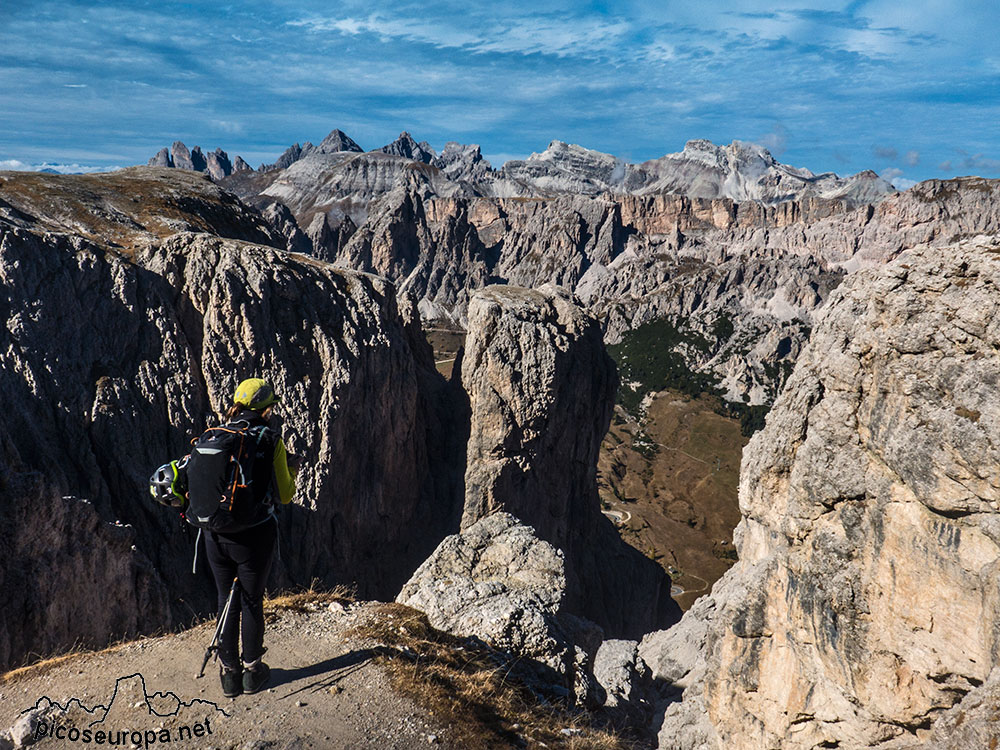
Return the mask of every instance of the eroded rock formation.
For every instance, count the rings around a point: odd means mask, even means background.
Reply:
[[[970,708],[980,707],[985,696],[974,688],[986,682],[997,659],[1000,606],[996,583],[1000,561],[1000,411],[996,397],[1000,362],[1000,243],[986,239],[947,247],[912,250],[881,269],[855,273],[834,294],[764,428],[746,448],[741,471],[740,501],[743,517],[735,536],[740,560],[674,629],[646,637],[640,652],[658,678],[674,685],[684,698],[668,706],[659,741],[662,748],[727,747],[913,747],[938,717],[969,693]]]
[[[3,426],[11,447],[4,460],[18,468],[2,495],[5,547],[18,562],[4,565],[2,600],[21,603],[35,634],[14,627],[2,631],[0,653],[6,665],[24,658],[29,640],[34,653],[65,648],[78,639],[97,646],[113,635],[165,627],[210,610],[214,592],[203,568],[198,577],[189,573],[194,537],[176,515],[150,502],[145,483],[157,465],[184,453],[189,441],[221,412],[240,378],[259,373],[271,379],[283,397],[280,419],[289,449],[306,457],[295,503],[280,513],[281,557],[272,582],[284,585],[357,580],[363,595],[390,597],[458,520],[460,483],[442,436],[450,434],[447,412],[438,411],[445,383],[435,372],[415,307],[383,279],[345,270],[269,247],[205,234],[179,233],[163,238],[135,227],[126,252],[47,229],[59,216],[41,221],[28,215],[23,193],[4,183],[0,199],[23,206],[0,221],[0,309],[7,331],[0,350],[0,393],[6,405]],[[59,209],[85,227],[106,220],[96,206],[63,194]],[[172,188],[182,194],[188,178],[178,177]],[[158,185],[163,171],[151,170],[148,179]],[[240,222],[235,210],[224,227]],[[255,232],[253,220],[242,231]]]
[[[469,329],[461,371],[462,385],[468,394],[471,412],[462,528],[466,530],[495,511],[507,511],[536,529],[539,536],[566,553],[567,610],[597,622],[612,636],[640,634],[680,613],[669,597],[669,580],[659,566],[622,542],[610,521],[601,514],[596,484],[597,452],[609,425],[617,377],[614,365],[604,350],[599,326],[565,290],[549,285],[535,290],[493,285],[479,292],[470,304]]]
[[[163,148],[147,162],[147,166],[174,168],[205,173],[209,174],[214,180],[219,181],[237,172],[250,170],[249,165],[238,155],[235,162],[231,161],[227,153],[218,147],[206,156],[198,145],[189,150],[182,141],[175,141],[169,149]]]
[[[460,636],[477,637],[517,659],[527,659],[522,670],[531,680],[570,691],[578,702],[585,703],[593,689],[593,681],[589,676],[590,666],[603,636],[599,626],[564,612],[566,581],[563,552],[536,537],[533,529],[520,523],[513,515],[501,512],[484,517],[460,533],[445,538],[402,589],[396,600],[426,613],[433,626]]]

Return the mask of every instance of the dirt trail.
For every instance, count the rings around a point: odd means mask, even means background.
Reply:
[[[315,612],[279,611],[271,615],[265,636],[266,660],[272,667],[270,687],[259,694],[228,699],[222,695],[217,666],[210,662],[203,679],[194,679],[214,629],[214,621],[176,635],[141,640],[96,653],[73,656],[50,667],[8,677],[0,684],[0,730],[14,725],[23,713],[45,697],[64,706],[75,698],[87,709],[103,706],[91,715],[75,705],[62,721],[66,734],[70,728],[97,730],[130,732],[124,747],[131,748],[141,732],[140,748],[170,747],[257,750],[353,749],[370,748],[407,750],[430,746],[449,747],[446,728],[437,726],[432,715],[390,690],[388,678],[371,658],[378,645],[347,636],[346,632],[373,616],[378,604],[361,603],[354,605],[314,605]],[[41,748],[88,748],[81,739],[41,737],[34,746]]]

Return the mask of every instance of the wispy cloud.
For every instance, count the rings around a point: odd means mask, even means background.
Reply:
[[[69,164],[44,162],[36,164],[29,164],[16,159],[0,160],[0,170],[19,171],[44,171],[55,172],[63,174],[99,173],[114,171],[121,168],[121,166],[93,165],[73,163]]]
[[[989,175],[999,173],[1000,64],[993,31],[1000,22],[1000,7],[977,0],[959,12],[938,0],[866,0],[845,4],[822,0],[739,0],[724,4],[671,3],[668,10],[661,0],[623,0],[610,11],[567,0],[515,0],[491,7],[447,0],[324,3],[319,0],[250,0],[237,4],[141,4],[117,0],[36,0],[5,5],[0,26],[0,159],[34,165],[47,161],[69,164],[141,162],[174,139],[268,161],[291,142],[318,139],[338,126],[368,148],[378,147],[406,128],[438,147],[451,138],[480,143],[490,154],[527,154],[558,138],[641,161],[680,149],[688,138],[760,142],[785,161],[821,171],[890,167],[907,171],[896,180],[931,176],[935,165]]]
[[[427,44],[439,49],[459,49],[478,54],[493,53],[528,55],[541,54],[559,57],[574,56],[591,57],[622,49],[624,38],[633,31],[627,21],[586,18],[570,19],[555,17],[535,16],[493,21],[488,28],[476,31],[449,23],[433,23],[417,17],[389,17],[378,13],[365,17],[320,18],[314,17],[289,21],[288,26],[304,28],[314,33],[331,32],[347,35],[372,34],[384,42],[399,40]],[[662,43],[657,43],[650,53],[662,58],[670,49]]]

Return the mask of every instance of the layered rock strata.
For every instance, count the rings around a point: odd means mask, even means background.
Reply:
[[[659,679],[675,686],[681,699],[667,706],[659,747],[911,747],[921,743],[937,720],[959,726],[954,713],[941,715],[969,695],[969,717],[983,716],[981,686],[989,678],[1000,647],[1000,602],[995,584],[1000,563],[1000,414],[996,399],[1000,343],[1000,243],[987,239],[948,247],[911,250],[881,269],[857,272],[834,293],[794,371],[761,431],[744,451],[740,490],[742,520],[735,534],[739,561],[674,629],[644,638],[641,654]]]
[[[533,290],[493,285],[477,293],[470,305],[469,329],[461,370],[462,383],[470,402],[471,422],[466,464],[463,530],[498,510],[510,513],[536,529],[539,536],[565,553],[567,581],[566,610],[599,623],[612,636],[640,634],[680,613],[669,597],[669,581],[660,567],[623,542],[608,519],[601,514],[596,484],[596,462],[600,443],[609,426],[617,378],[614,364],[604,350],[599,326],[565,290],[549,285]]]
[[[925,244],[940,245],[979,234],[1000,231],[1000,182],[970,179],[920,184],[909,192],[851,211],[843,201],[812,199],[769,206],[676,196],[566,197],[547,199],[437,198],[433,181],[395,188],[371,205],[357,229],[352,224],[347,235],[325,230],[332,247],[324,256],[341,265],[386,275],[418,298],[424,319],[443,318],[465,325],[469,296],[489,282],[531,287],[551,282],[570,287],[602,322],[607,342],[614,343],[628,330],[663,316],[710,341],[711,347],[688,356],[692,367],[715,374],[731,401],[771,402],[779,382],[772,371],[775,359],[792,363],[807,338],[813,315],[846,273],[886,262],[905,250]],[[730,332],[719,341],[714,334],[723,328]]]

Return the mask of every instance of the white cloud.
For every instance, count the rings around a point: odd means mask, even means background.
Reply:
[[[589,57],[624,48],[623,38],[632,32],[632,26],[623,20],[579,19],[569,23],[566,19],[535,16],[493,21],[488,33],[458,28],[448,23],[432,23],[412,18],[394,18],[373,14],[365,18],[310,18],[287,22],[289,26],[303,27],[314,32],[334,32],[351,36],[370,32],[384,41],[396,39],[428,44],[438,48],[463,49],[473,53],[547,54],[563,57],[574,55]],[[659,43],[650,47],[646,53],[666,60],[673,55],[673,47]]]
[[[773,156],[778,157],[782,155],[786,149],[788,137],[788,130],[780,123],[776,123],[770,132],[757,138],[756,141],[759,145],[764,146]]]
[[[881,171],[880,176],[884,179],[890,182],[893,186],[899,190],[905,190],[918,183],[916,181],[903,177],[904,171],[896,167],[889,167]]]
[[[231,134],[242,134],[246,131],[243,123],[229,120],[212,120],[210,124],[222,131]]]
[[[962,168],[971,169],[988,172],[995,172],[1000,171],[1000,160],[986,157],[981,153],[965,157],[962,162]]]
[[[120,169],[120,166],[98,166],[70,163],[56,163],[46,162],[35,164],[29,164],[17,159],[0,160],[0,170],[21,171],[41,171],[45,170],[57,172],[63,174],[68,174],[102,172],[110,172]]]
[[[915,166],[919,165],[920,161],[920,153],[915,150],[910,150],[905,154],[904,159],[905,163],[909,166]]]

